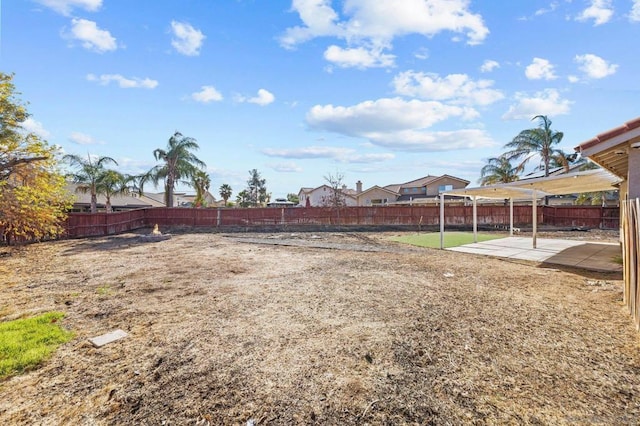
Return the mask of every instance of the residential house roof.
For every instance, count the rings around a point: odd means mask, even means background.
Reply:
[[[402,185],[403,184],[391,184],[383,187],[383,188],[398,194]]]
[[[584,162],[580,164],[574,164],[569,166],[569,171],[566,171],[564,167],[562,166],[551,168],[549,170],[548,176],[552,176],[557,175],[578,171],[584,166]],[[527,174],[521,177],[519,180],[531,179],[536,178],[545,177],[545,170],[537,170]]]
[[[460,178],[446,174],[444,174],[444,175],[436,177],[428,182],[427,184],[431,184],[440,180],[445,179],[451,179],[468,184],[470,183],[470,181]]]
[[[304,187],[300,189],[298,194],[303,193],[307,193],[312,191],[316,188],[306,187]]]
[[[393,195],[397,195],[397,192],[389,189],[385,187],[381,187],[377,185],[375,185],[363,191],[359,194],[357,194],[357,196],[361,196],[361,195],[365,194],[374,190],[380,190],[385,191]]]
[[[112,196],[110,201],[111,201],[112,208],[116,209],[120,208],[129,209],[139,208],[158,207],[164,206],[164,204],[156,202],[152,199],[140,198],[136,196],[118,194]],[[78,207],[91,205],[91,193],[76,192],[78,185],[70,182],[66,183],[66,189],[75,196],[74,206]],[[106,197],[101,194],[97,196],[97,202],[98,206],[103,207],[106,203]]]
[[[405,187],[422,187],[426,185],[430,182],[434,180],[440,178],[436,176],[427,175],[427,176],[414,180],[400,184],[400,188]]]
[[[593,161],[617,176],[626,179],[628,175],[629,167],[629,148],[640,148],[640,116],[625,123],[621,126],[609,130],[589,140],[582,143],[574,149],[580,153],[582,157],[587,157]]]

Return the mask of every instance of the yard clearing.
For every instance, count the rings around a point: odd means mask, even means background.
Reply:
[[[469,424],[636,424],[640,416],[640,338],[622,304],[622,277],[571,269],[560,269],[460,253],[407,246],[388,240],[394,233],[328,233],[234,234],[183,233],[164,241],[149,242],[134,233],[102,238],[62,241],[28,246],[12,252],[0,248],[0,321],[51,311],[65,311],[63,326],[74,332],[74,339],[60,347],[38,370],[0,382],[0,424],[248,424]],[[97,349],[87,339],[118,329],[124,330],[129,336]]]

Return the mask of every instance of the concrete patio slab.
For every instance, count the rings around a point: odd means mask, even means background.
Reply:
[[[609,243],[553,239],[537,239],[537,249],[532,248],[532,239],[524,237],[508,237],[484,242],[474,243],[446,249],[448,250],[467,253],[522,260],[576,267],[584,269],[605,272],[622,272],[622,265],[613,260],[621,255],[621,249],[618,243]]]

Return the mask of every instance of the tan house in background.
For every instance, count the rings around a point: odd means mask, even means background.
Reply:
[[[157,207],[164,207],[164,203],[156,201],[155,199],[142,196],[138,196],[138,194],[132,194],[128,195],[113,195],[110,200],[113,212],[131,210],[135,209]],[[77,192],[78,185],[70,182],[66,186],[67,191],[74,195],[74,199],[73,206],[71,211],[76,212],[90,212],[91,200],[91,195],[88,193]],[[103,195],[97,195],[97,207],[99,212],[104,212],[106,207],[106,197]]]
[[[391,202],[395,202],[399,194],[393,190],[375,185],[364,191],[361,190],[362,184],[359,180],[357,183],[356,195],[358,206],[382,206],[387,205]],[[360,192],[357,191],[359,187]]]
[[[466,180],[445,174],[441,176],[428,176],[398,185],[392,185],[385,188],[398,187],[397,191],[399,195],[394,204],[410,204],[430,202],[435,202],[441,192],[450,191],[454,189],[459,189],[466,188],[470,182]]]
[[[363,191],[361,181],[356,182],[356,189],[350,189],[345,186],[341,190],[346,206],[376,206],[414,204],[432,202],[437,202],[438,196],[440,192],[456,189],[465,188],[470,182],[466,180],[445,174],[441,176],[428,176],[401,184],[393,184],[382,187],[375,185]],[[327,185],[322,185],[316,188],[302,187],[298,194],[300,206],[315,207],[328,206],[333,189]]]
[[[301,206],[310,207],[325,207],[330,206],[333,192],[333,188],[325,184],[315,188],[302,187],[298,193],[300,207]],[[343,186],[341,192],[345,206],[357,206],[356,191]]]
[[[150,193],[146,192],[140,194],[133,192],[126,195],[119,194],[111,196],[111,200],[112,211],[116,212],[144,208],[161,207],[165,207],[164,193]],[[77,185],[68,181],[66,188],[67,190],[75,196],[71,212],[89,212],[91,203],[91,195],[88,193],[77,192]],[[195,200],[195,194],[188,194],[180,192],[174,194],[174,207],[192,207]],[[219,202],[207,191],[205,194],[205,202],[208,207],[218,207]],[[106,198],[104,195],[97,195],[97,205],[98,211],[105,212]]]

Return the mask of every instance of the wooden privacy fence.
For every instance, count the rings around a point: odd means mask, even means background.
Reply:
[[[341,208],[265,208],[231,209],[154,208],[112,213],[70,213],[66,226],[66,237],[72,238],[115,234],[158,224],[161,227],[181,226],[222,228],[227,227],[271,227],[355,226],[414,226],[418,228],[439,226],[439,205],[425,206],[347,207]],[[569,226],[595,228],[618,228],[618,208],[584,207],[562,207],[539,206],[537,211],[538,225],[544,225],[565,227]],[[509,206],[481,206],[477,207],[478,224],[482,226],[496,226],[505,227],[509,225]],[[472,206],[448,205],[445,209],[445,226],[471,226],[473,222]],[[514,225],[520,227],[532,226],[532,206],[514,206]]]
[[[620,221],[620,209],[616,207],[584,206],[544,206],[543,210],[544,220],[544,224],[561,227],[580,227],[610,229],[618,229]]]
[[[67,219],[65,230],[65,236],[71,238],[110,235],[128,231],[144,227],[148,225],[146,218],[146,209],[138,209],[124,212],[108,213],[70,213]]]
[[[640,199],[624,201],[621,206],[622,236],[623,262],[624,288],[624,301],[635,323],[636,329],[640,330],[640,266],[639,262],[640,234]]]

